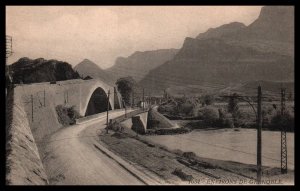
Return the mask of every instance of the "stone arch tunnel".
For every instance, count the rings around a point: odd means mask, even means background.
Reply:
[[[87,108],[85,114],[85,116],[91,115],[107,111],[107,107],[109,107],[109,110],[113,110],[109,101],[109,105],[107,102],[107,95],[105,91],[100,87],[99,87],[95,89],[95,90],[92,94],[88,103]]]

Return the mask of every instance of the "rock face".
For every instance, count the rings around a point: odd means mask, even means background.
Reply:
[[[243,35],[247,38],[256,38],[281,42],[287,42],[294,43],[294,8],[287,6],[267,6],[262,8],[259,18],[250,25],[247,28],[246,34]]]
[[[189,84],[201,85],[203,83],[218,83],[225,84],[257,80],[278,81],[293,81],[294,77],[294,51],[293,38],[294,34],[293,7],[280,7],[272,6],[262,8],[261,13],[257,20],[247,27],[240,23],[232,23],[213,29],[211,29],[204,33],[198,35],[196,39],[192,38],[186,38],[182,47],[174,57],[173,59],[154,69],[140,82],[146,88],[156,90],[160,92],[164,89],[171,86]]]
[[[93,62],[87,59],[84,59],[84,60],[74,67],[74,70],[78,72],[81,77],[84,78],[89,76],[93,78],[97,78],[100,79],[105,82],[110,84],[113,83],[114,83],[111,76],[107,72],[102,69],[97,65]]]
[[[160,49],[162,50],[158,50],[141,52],[138,51],[126,58],[122,57],[118,57],[116,60],[115,65],[108,69],[106,71],[112,75],[110,76],[114,76],[115,80],[116,80],[122,77],[132,76],[137,82],[141,80],[149,71],[161,65],[167,61],[172,59],[174,56],[178,51],[177,49]]]
[[[73,70],[71,65],[66,62],[59,61],[55,60],[46,60],[42,58],[35,59],[33,60],[25,57],[20,59],[16,62],[9,66],[9,72],[11,73],[12,77],[12,82],[17,84],[22,83],[37,83],[41,82],[60,81],[79,78],[79,75],[75,72]]]

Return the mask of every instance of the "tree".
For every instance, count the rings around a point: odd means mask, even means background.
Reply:
[[[132,92],[134,91],[136,84],[136,82],[132,77],[128,76],[130,77],[126,77],[118,79],[116,83],[118,91],[119,91],[126,105],[130,105],[131,103],[132,96]]]
[[[212,105],[214,102],[215,101],[214,96],[210,95],[205,95],[203,98],[203,103],[204,101],[205,105]]]
[[[228,112],[233,114],[237,112],[239,108],[238,107],[238,100],[235,96],[238,94],[232,94],[234,95],[229,98],[228,107]]]
[[[232,114],[232,116],[234,124],[237,124],[237,118],[239,114],[238,99],[237,100],[236,95],[238,94],[234,93],[233,96],[232,95],[229,99],[228,108],[228,112]]]

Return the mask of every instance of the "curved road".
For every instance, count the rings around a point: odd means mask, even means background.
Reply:
[[[97,135],[101,129],[105,128],[106,118],[106,114],[102,115],[99,119],[65,128],[58,131],[51,136],[45,147],[45,156],[43,162],[50,184],[85,185],[138,185],[143,184],[142,182],[132,175],[117,163],[95,148],[94,143],[100,142]],[[124,114],[124,111],[110,111],[109,118],[113,118]]]

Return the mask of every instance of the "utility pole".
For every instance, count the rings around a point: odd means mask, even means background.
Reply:
[[[64,102],[65,106],[67,102],[66,99],[66,92],[64,90]]]
[[[45,100],[45,88],[44,91],[44,107],[46,107]]]
[[[144,110],[144,87],[143,89],[143,95],[142,102],[143,112]]]
[[[34,113],[33,108],[34,110],[33,103],[33,95],[31,95],[31,99],[32,111],[32,121],[33,123],[34,115],[33,117]]]
[[[149,90],[149,103],[148,107],[150,108],[152,103],[151,102],[151,92]]]
[[[283,127],[281,127],[281,173],[283,174],[287,173],[287,146],[286,133],[286,129],[283,125]],[[281,116],[283,119],[283,117],[285,113],[285,89],[282,88],[281,91]]]
[[[125,103],[126,102],[122,99],[123,104],[125,109],[125,118],[127,118],[127,111]]]
[[[262,139],[261,135],[262,127],[262,95],[261,86],[258,86],[257,104],[257,116],[258,114],[257,123],[257,158],[257,181],[259,185],[261,183],[262,169],[261,170],[262,160]]]
[[[257,183],[261,184],[262,168],[262,134],[261,136],[262,130],[262,95],[261,86],[258,86],[257,105],[257,109],[254,108],[253,104],[251,104],[250,100],[246,99],[243,98],[246,96],[240,96],[236,94],[231,95],[227,96],[220,96],[223,97],[230,97],[228,98],[233,99],[237,98],[245,101],[250,105],[254,112],[256,116],[257,128]]]
[[[132,105],[131,103],[133,109],[134,105],[134,90],[132,90]]]
[[[80,98],[79,109],[79,113],[81,110],[81,83],[79,84],[80,94]]]
[[[107,123],[106,132],[108,135],[108,128],[109,124],[108,119],[109,105],[110,89],[109,91],[108,89],[107,103],[107,117],[106,121]]]
[[[12,37],[10,36],[6,36],[6,61],[5,66],[6,64],[5,70],[7,71],[5,71],[8,78],[8,82],[6,82],[6,96],[7,94],[8,89],[13,88],[13,84],[12,86],[13,81],[9,68],[8,63],[7,65],[8,60],[8,56],[9,58],[12,54],[13,53],[12,48]]]

